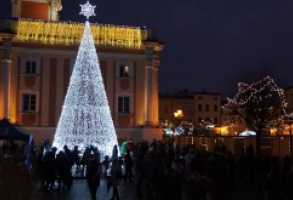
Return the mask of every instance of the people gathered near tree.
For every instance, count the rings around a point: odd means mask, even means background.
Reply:
[[[152,199],[165,200],[169,199],[180,200],[209,200],[213,199],[222,200],[228,199],[231,191],[238,187],[240,183],[254,184],[258,188],[258,192],[264,199],[273,199],[280,195],[280,187],[287,199],[293,199],[293,194],[290,186],[293,182],[293,159],[289,155],[283,159],[270,155],[264,155],[260,161],[255,154],[253,146],[249,145],[238,155],[233,155],[229,149],[222,143],[216,144],[212,152],[192,144],[174,145],[174,141],[164,141],[154,140],[149,144],[146,140],[135,143],[127,139],[123,147],[118,145],[113,146],[113,154],[100,159],[99,151],[95,146],[88,147],[82,152],[77,147],[70,149],[66,146],[62,149],[57,149],[49,146],[50,142],[46,140],[37,152],[32,152],[31,165],[26,164],[24,157],[15,155],[11,156],[0,155],[0,197],[8,200],[21,198],[29,200],[33,190],[37,187],[42,192],[50,193],[61,190],[69,191],[73,183],[73,175],[83,176],[82,171],[86,171],[84,177],[87,181],[92,200],[96,198],[100,185],[100,180],[111,180],[112,199],[122,199],[119,188],[121,178],[125,178],[127,184],[135,190],[137,199]],[[7,154],[7,143],[4,143],[3,151]],[[122,158],[122,150],[118,148],[125,148],[125,154]]]

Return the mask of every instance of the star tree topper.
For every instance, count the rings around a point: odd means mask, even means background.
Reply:
[[[89,2],[88,0],[87,3],[83,5],[80,4],[81,8],[81,12],[78,14],[83,15],[84,15],[87,19],[88,20],[90,16],[96,16],[94,11],[96,6],[92,6]]]

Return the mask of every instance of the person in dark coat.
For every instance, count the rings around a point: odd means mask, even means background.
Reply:
[[[86,174],[88,186],[90,191],[91,197],[92,200],[96,200],[97,199],[96,196],[97,190],[100,184],[100,179],[102,171],[101,167],[100,160],[95,154],[90,154],[88,163],[87,168],[87,176]]]
[[[127,149],[127,150],[124,161],[125,167],[125,176],[124,178],[126,182],[127,177],[130,183],[134,182],[132,180],[132,171],[133,161],[130,153],[130,149]]]
[[[111,200],[114,200],[116,198],[118,200],[119,200],[118,186],[120,181],[119,182],[121,171],[121,167],[117,159],[116,159],[112,161],[111,172],[110,170],[111,177],[111,181],[113,189],[112,197]]]
[[[46,190],[50,191],[50,190],[54,189],[54,183],[56,179],[56,176],[57,164],[55,156],[57,149],[58,148],[54,147],[44,155],[43,162],[44,169],[45,175],[45,186]]]

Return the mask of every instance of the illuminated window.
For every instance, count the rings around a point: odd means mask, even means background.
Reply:
[[[36,107],[37,109],[37,95],[35,94],[22,94],[22,111],[25,112],[35,112],[37,111]]]
[[[129,77],[129,66],[125,65],[121,65],[120,67],[119,76],[122,77]]]
[[[123,78],[130,78],[134,77],[134,73],[135,63],[126,61],[117,61],[115,67],[115,73],[116,77]]]
[[[36,62],[34,61],[26,61],[25,68],[25,73],[28,74],[36,74]]]
[[[122,96],[118,97],[118,113],[130,113],[130,97],[128,96]]]

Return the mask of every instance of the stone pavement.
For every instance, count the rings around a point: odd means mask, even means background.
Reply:
[[[35,187],[35,188],[32,195],[31,200],[89,200],[91,199],[87,184],[86,179],[74,179],[72,187],[70,190],[61,190],[59,191],[55,190],[51,192],[38,191],[38,186]],[[118,190],[119,191],[119,195],[121,200],[135,200],[135,183],[126,183],[122,180],[121,179],[120,184]],[[97,195],[97,199],[100,200],[110,200],[112,195],[112,188],[110,189],[108,193],[107,192],[106,180],[103,178],[98,189]]]
[[[84,179],[74,179],[72,187],[70,190],[53,191],[49,193],[50,192],[39,191],[36,186],[32,196],[31,200],[91,200],[86,180]],[[251,185],[244,183],[236,183],[236,189],[229,191],[225,196],[225,200],[262,200],[264,199],[258,192],[257,188]],[[135,195],[135,190],[136,186],[135,182],[133,183],[125,183],[123,179],[122,179],[118,188],[119,194],[121,200],[136,200]],[[97,200],[110,200],[112,193],[112,187],[107,194],[106,180],[103,178],[98,189],[97,196]],[[185,195],[183,195],[182,200],[185,200]],[[282,200],[283,198],[277,199]]]
[[[39,185],[36,185],[32,195],[31,200],[91,200],[90,195],[87,184],[86,179],[80,178],[75,178],[73,182],[72,188],[69,190],[63,190],[59,191],[55,190],[49,193],[50,192],[38,191]],[[264,196],[264,192],[258,187],[256,183],[250,183],[237,180],[235,183],[235,189],[230,189],[226,191],[225,196],[221,198],[217,197],[214,199],[219,200],[265,200]],[[136,186],[136,181],[134,177],[134,183],[126,183],[122,178],[118,189],[120,200],[136,200],[135,194]],[[107,194],[106,179],[102,178],[97,194],[97,200],[110,200],[112,195],[112,187]],[[285,199],[283,186],[277,185],[275,189],[278,197],[277,200],[290,200],[286,198]],[[183,193],[182,200],[186,199],[184,193],[185,189],[184,185],[185,184],[181,185]],[[143,189],[146,187],[143,183],[142,188]],[[145,197],[145,191],[143,191]],[[147,198],[143,200],[148,200]]]

